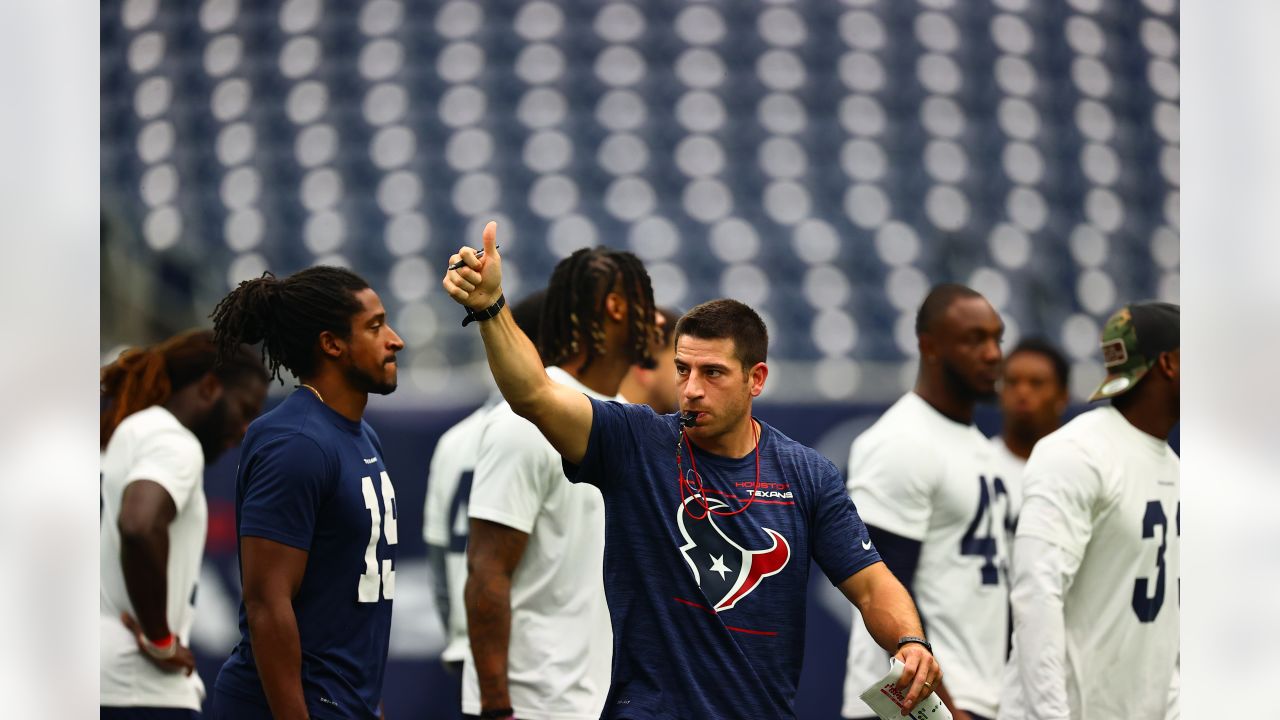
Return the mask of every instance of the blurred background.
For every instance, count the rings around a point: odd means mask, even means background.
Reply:
[[[850,440],[913,383],[915,370],[914,312],[931,283],[956,280],[980,290],[1005,317],[1008,348],[1021,336],[1044,335],[1072,359],[1072,397],[1080,403],[1102,376],[1097,341],[1102,322],[1118,305],[1141,299],[1179,300],[1179,19],[1175,0],[739,2],[494,2],[126,0],[101,7],[101,354],[106,363],[122,349],[201,324],[229,288],[268,269],[281,276],[316,263],[348,265],[374,284],[405,341],[399,390],[369,406],[405,511],[387,702],[389,717],[452,717],[453,691],[435,659],[441,646],[419,530],[428,457],[440,433],[479,404],[491,387],[478,336],[438,285],[449,255],[497,218],[510,297],[541,288],[557,260],[584,245],[604,244],[634,251],[647,265],[659,303],[685,308],[714,297],[737,297],[760,310],[771,330],[770,378],[758,415],[844,465]],[[232,456],[209,468],[210,534],[194,644],[207,685],[238,636]],[[846,601],[823,581],[814,580],[799,710],[803,718],[837,715],[849,619]],[[1000,420],[987,408],[978,424],[991,434]]]

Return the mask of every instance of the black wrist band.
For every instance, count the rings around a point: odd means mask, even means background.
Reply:
[[[470,310],[462,322],[462,326],[466,326],[473,321],[483,321],[488,320],[496,316],[505,305],[505,295],[500,295],[496,302],[492,305],[482,310]],[[492,716],[496,718],[502,716]]]
[[[481,711],[478,717],[484,720],[493,720],[511,717],[515,714],[512,707]]]
[[[902,646],[908,644],[913,643],[921,645],[932,655],[932,648],[930,643],[923,638],[912,636],[905,636],[898,639],[898,647],[900,650]]]

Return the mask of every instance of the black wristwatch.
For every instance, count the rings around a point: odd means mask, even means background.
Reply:
[[[514,717],[514,710],[510,707],[480,711],[479,717],[485,720],[496,719],[504,719]]]
[[[483,321],[488,320],[496,316],[505,305],[505,295],[500,295],[496,302],[490,306],[482,310],[469,310],[462,322],[462,326],[466,326],[473,321]]]
[[[901,647],[907,644],[913,643],[921,645],[933,655],[931,644],[928,641],[921,637],[911,636],[904,636],[898,639],[898,648],[901,649]]]

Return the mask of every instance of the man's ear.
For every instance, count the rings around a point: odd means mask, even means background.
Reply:
[[[319,338],[319,345],[323,355],[336,359],[342,356],[346,349],[346,343],[339,337],[330,331],[321,331]]]
[[[605,304],[605,312],[607,316],[615,322],[624,322],[626,317],[627,308],[626,301],[620,293],[611,292],[606,295]]]
[[[1164,375],[1171,380],[1177,380],[1179,376],[1179,370],[1180,360],[1178,351],[1170,351],[1159,354],[1157,364]]]
[[[197,391],[199,398],[203,401],[211,404],[217,402],[221,397],[224,391],[224,387],[220,379],[211,371],[204,374],[197,383]]]
[[[926,362],[933,363],[937,362],[937,349],[935,339],[928,333],[923,333],[918,336],[918,348],[920,356],[922,362]]]
[[[748,375],[749,379],[749,384],[752,397],[757,397],[762,393],[768,374],[768,366],[763,362],[759,362],[751,368]]]

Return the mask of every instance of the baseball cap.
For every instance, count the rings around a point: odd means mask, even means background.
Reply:
[[[1101,347],[1105,366],[1108,374],[1089,401],[1095,401],[1120,395],[1133,388],[1156,362],[1160,354],[1180,348],[1180,306],[1163,302],[1135,303],[1120,309],[1108,319],[1101,336]]]

